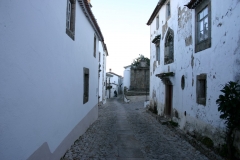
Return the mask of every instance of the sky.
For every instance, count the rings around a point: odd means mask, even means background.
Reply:
[[[132,61],[136,58],[141,54],[149,58],[150,58],[150,26],[146,25],[146,24],[154,10],[159,0],[91,0],[92,10],[97,21],[100,27],[102,33],[104,37],[104,42],[106,43],[109,55],[107,58],[107,62],[106,71],[109,72],[110,67],[113,72],[119,75],[123,76],[124,66],[131,65]]]

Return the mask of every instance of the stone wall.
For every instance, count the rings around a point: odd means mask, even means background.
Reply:
[[[147,90],[149,90],[149,82],[150,78],[149,71],[149,67],[139,67],[137,68],[131,68],[131,72],[130,85],[130,90],[132,90],[145,91],[147,87]]]

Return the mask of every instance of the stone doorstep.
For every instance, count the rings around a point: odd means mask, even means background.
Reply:
[[[162,118],[158,119],[158,120],[162,125],[166,125],[169,121],[170,120],[164,119],[160,119]]]
[[[150,114],[159,122],[163,125],[167,124],[170,120],[167,118],[165,118],[162,116],[157,115],[148,110],[148,108],[146,108],[146,112]]]

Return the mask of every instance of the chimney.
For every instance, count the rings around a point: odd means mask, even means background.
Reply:
[[[110,67],[109,72],[111,72],[111,68]]]

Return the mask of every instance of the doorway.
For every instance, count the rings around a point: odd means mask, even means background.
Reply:
[[[172,106],[172,100],[173,90],[173,86],[168,84],[166,84],[165,87],[165,115],[170,118],[171,118]]]

